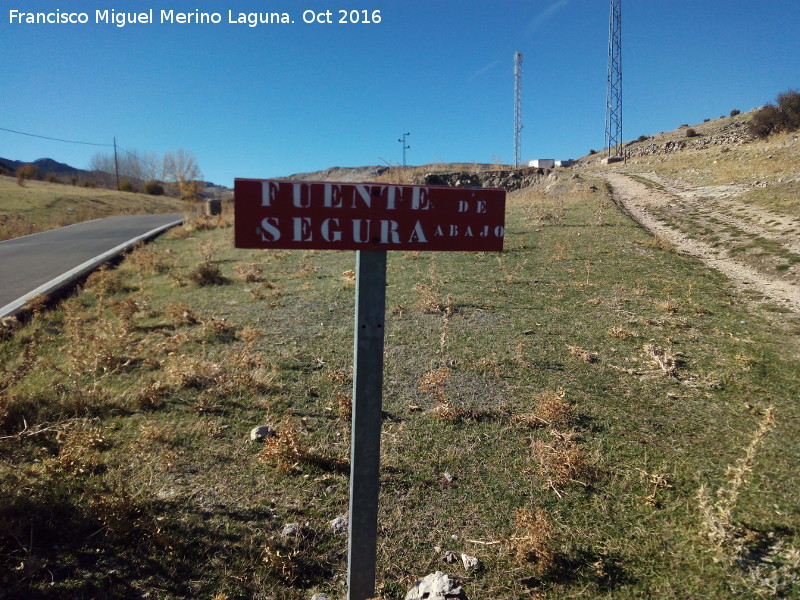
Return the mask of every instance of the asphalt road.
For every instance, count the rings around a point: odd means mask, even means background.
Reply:
[[[108,217],[0,242],[0,317],[15,314],[29,298],[41,293],[50,295],[65,286],[70,285],[102,263],[114,257],[138,241],[153,236],[162,230],[179,223],[184,217],[180,214],[151,214]]]

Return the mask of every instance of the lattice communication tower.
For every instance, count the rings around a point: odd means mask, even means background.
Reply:
[[[608,59],[606,110],[605,125],[605,145],[608,157],[620,153],[622,140],[622,60],[621,51],[622,47],[621,40],[622,33],[621,10],[622,0],[610,0]]]
[[[521,132],[522,128],[521,101],[521,86],[522,66],[523,56],[521,50],[514,53],[514,77],[515,81],[514,94],[514,164],[515,168],[519,168],[521,161]]]

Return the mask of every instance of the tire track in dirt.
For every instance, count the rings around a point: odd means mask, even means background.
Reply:
[[[671,197],[671,203],[685,209],[695,211],[705,221],[711,217],[740,230],[781,244],[793,253],[800,254],[800,237],[786,233],[796,227],[799,221],[797,217],[777,213],[749,203],[738,202],[732,198],[750,189],[748,185],[727,185],[687,187],[661,177],[654,173],[642,173],[641,176],[651,180],[666,190]]]
[[[792,283],[774,277],[749,265],[743,264],[729,257],[725,249],[719,249],[689,236],[666,225],[651,213],[652,208],[665,206],[675,202],[675,198],[667,193],[652,189],[626,175],[618,173],[604,173],[600,175],[611,184],[614,202],[636,222],[654,235],[666,240],[674,246],[678,252],[700,259],[708,266],[721,272],[727,277],[741,290],[757,291],[766,297],[790,310],[796,315],[800,315],[800,288]]]

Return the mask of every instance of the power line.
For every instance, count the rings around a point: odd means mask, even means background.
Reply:
[[[115,144],[106,144],[86,142],[81,141],[69,140],[45,136],[23,132],[0,127],[0,131],[4,131],[21,135],[54,141],[77,144],[106,147],[113,147]]]

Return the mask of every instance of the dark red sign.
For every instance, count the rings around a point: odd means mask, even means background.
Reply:
[[[504,235],[505,191],[498,189],[483,189],[367,183],[356,184],[270,180],[235,179],[235,246],[239,248],[447,251],[502,251]]]

